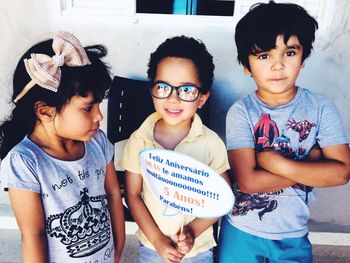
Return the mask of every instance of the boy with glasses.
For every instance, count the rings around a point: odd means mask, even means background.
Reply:
[[[206,219],[183,215],[167,216],[163,214],[165,207],[152,192],[146,179],[142,176],[139,159],[139,154],[143,149],[162,148],[186,154],[206,164],[229,181],[226,172],[229,168],[226,150],[224,144],[218,135],[203,125],[200,118],[196,113],[197,109],[202,107],[208,99],[213,78],[214,65],[212,61],[212,57],[205,48],[204,44],[192,38],[181,36],[168,39],[159,46],[151,56],[148,66],[148,77],[151,83],[151,92],[156,112],[147,118],[137,131],[132,134],[124,150],[120,164],[126,171],[126,188],[128,204],[132,215],[140,228],[137,233],[140,243],[139,261],[148,263],[155,262],[213,262],[212,248],[216,245],[213,235],[212,226],[218,219]],[[182,231],[178,231],[183,219],[185,227]]]

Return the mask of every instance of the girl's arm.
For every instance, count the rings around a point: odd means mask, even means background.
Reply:
[[[157,251],[158,254],[167,262],[180,262],[184,255],[179,252],[176,248],[172,241],[162,233],[154,221],[152,217],[144,203],[141,197],[142,185],[143,180],[140,174],[133,173],[126,170],[126,190],[127,202],[131,213],[135,221],[142,231],[153,245]]]
[[[45,216],[40,195],[39,193],[23,190],[13,189],[9,188],[9,193],[12,206],[21,234],[22,244],[22,252],[23,262],[28,263],[32,262],[35,263],[44,263],[48,262],[47,255],[47,243],[45,227]]]
[[[323,187],[341,185],[345,184],[349,181],[350,175],[350,155],[349,146],[345,144],[340,144],[334,146],[322,148],[323,159],[316,161],[297,161],[288,159],[273,151],[262,152],[258,154],[258,161],[260,166],[269,171],[290,180],[306,185],[316,187]]]
[[[216,222],[217,222],[219,218],[212,218],[208,219],[204,218],[197,218],[184,227],[183,231],[176,234],[176,237],[178,241],[177,245],[180,252],[184,254],[188,253],[192,248],[194,244],[195,238],[196,238]],[[231,188],[231,185],[229,177],[227,173],[228,172],[225,172],[221,174],[221,175],[229,185]]]
[[[115,262],[118,263],[121,256],[125,241],[125,227],[124,214],[119,184],[113,160],[107,166],[105,181],[105,188],[107,196],[108,202],[109,211],[111,216],[111,221],[113,232],[115,247],[115,254],[114,252]]]
[[[283,177],[262,169],[257,166],[255,149],[251,148],[243,148],[245,149],[240,149],[228,151],[228,155],[230,166],[234,174],[236,183],[237,183],[241,191],[247,193],[266,192],[270,192],[275,191],[294,185],[296,182],[290,179]]]

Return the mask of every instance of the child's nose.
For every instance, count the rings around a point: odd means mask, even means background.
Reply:
[[[94,117],[94,120],[99,122],[102,121],[103,117],[103,115],[99,107],[97,107]]]
[[[180,100],[180,99],[176,90],[177,89],[173,89],[169,97],[168,96],[168,101],[175,102],[181,101]]]
[[[280,70],[284,68],[284,65],[283,58],[276,58],[273,60],[272,69],[273,70]]]

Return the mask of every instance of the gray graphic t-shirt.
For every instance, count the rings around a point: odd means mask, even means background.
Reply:
[[[334,104],[325,96],[312,93],[306,89],[298,88],[297,94],[288,104],[277,107],[271,107],[261,102],[254,92],[248,96],[237,101],[229,110],[226,121],[226,138],[228,150],[246,148],[254,148],[258,152],[266,148],[272,148],[287,158],[298,160],[304,159],[308,154],[311,148],[317,143],[322,147],[348,143],[340,116]],[[307,222],[309,218],[309,207],[310,201],[314,200],[314,192],[312,187],[296,184],[297,185],[269,193],[262,193],[246,194],[241,192],[236,185],[234,189],[235,203],[233,210],[227,217],[231,224],[240,229],[255,236],[276,240],[286,238],[301,237],[307,233]]]
[[[103,132],[99,131],[91,140],[85,143],[85,154],[81,159],[73,161],[65,161],[52,158],[31,141],[27,137],[10,151],[1,163],[1,180],[4,188],[23,189],[40,193],[42,199],[46,221],[46,229],[48,244],[49,262],[114,262],[114,242],[104,186],[106,167],[113,157],[114,149]]]

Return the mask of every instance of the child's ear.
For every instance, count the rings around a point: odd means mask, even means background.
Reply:
[[[300,68],[304,68],[305,66],[305,62],[303,60]]]
[[[248,68],[244,66],[243,65],[243,70],[246,75],[248,75],[252,76],[252,74]]]
[[[35,103],[34,108],[37,118],[41,121],[51,121],[55,115],[55,108],[51,106],[49,106],[45,103],[41,101],[39,101]]]
[[[208,99],[210,95],[210,91],[209,91],[205,94],[200,94],[199,100],[198,109],[201,109],[204,105]]]

